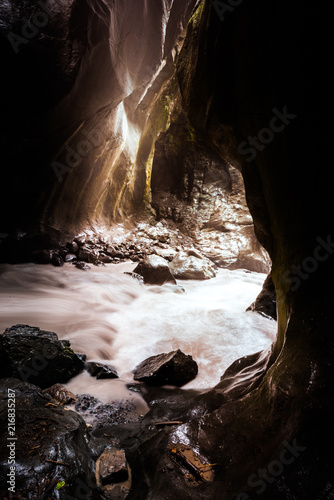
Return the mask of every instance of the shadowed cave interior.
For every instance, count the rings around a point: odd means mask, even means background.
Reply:
[[[38,2],[9,0],[0,5],[0,37],[2,59],[1,96],[0,280],[2,284],[1,332],[0,358],[2,427],[9,430],[9,401],[15,392],[17,442],[8,448],[6,435],[0,443],[1,497],[10,499],[114,498],[134,500],[201,499],[327,500],[334,498],[333,429],[333,222],[328,154],[329,130],[324,116],[330,101],[328,52],[330,30],[325,29],[326,10],[294,1],[138,0],[45,0]],[[142,407],[103,405],[94,409],[114,415],[115,420],[91,425],[86,419],[91,401],[82,399],[68,410],[47,389],[55,383],[66,383],[83,369],[84,360],[75,354],[94,347],[96,359],[111,357],[98,335],[81,346],[79,333],[68,342],[66,320],[45,301],[42,323],[20,326],[26,317],[33,319],[44,287],[58,287],[58,298],[64,293],[65,308],[76,310],[72,295],[87,278],[90,288],[108,286],[104,269],[111,269],[109,279],[121,283],[133,314],[131,292],[150,285],[150,301],[158,304],[163,290],[192,294],[186,279],[199,281],[198,287],[235,276],[252,286],[266,280],[261,293],[245,315],[245,328],[263,328],[268,334],[266,347],[234,357],[220,373],[219,361],[211,361],[212,387],[156,383],[126,384]],[[172,276],[156,283],[146,276],[142,261],[159,262]],[[185,276],[175,269],[179,258],[185,267],[191,262],[201,263],[201,274]],[[84,308],[93,311],[110,307],[102,293],[96,303],[88,291]],[[14,303],[14,293],[31,299],[24,313]],[[46,356],[46,346],[59,354]],[[76,329],[84,328],[84,314]]]

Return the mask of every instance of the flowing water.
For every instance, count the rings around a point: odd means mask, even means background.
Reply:
[[[276,323],[257,314],[245,311],[260,291],[266,275],[242,270],[230,271],[221,268],[214,279],[203,281],[178,281],[178,285],[146,286],[124,273],[132,271],[137,264],[128,262],[120,264],[111,264],[86,271],[79,270],[69,263],[61,268],[31,264],[0,265],[0,332],[15,324],[27,324],[56,332],[61,339],[68,339],[76,352],[85,353],[88,360],[104,361],[114,366],[120,375],[120,380],[97,380],[85,372],[71,380],[67,385],[74,393],[89,393],[107,402],[113,398],[130,396],[125,384],[133,381],[132,370],[147,357],[179,348],[186,354],[191,354],[200,367],[198,377],[183,387],[197,389],[209,388],[218,383],[225,369],[239,357],[256,352],[269,347],[276,336]]]

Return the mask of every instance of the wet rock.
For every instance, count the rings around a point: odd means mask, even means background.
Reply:
[[[34,259],[37,263],[42,264],[47,264],[51,263],[52,257],[52,250],[40,250],[42,251],[35,252],[34,255]]]
[[[105,265],[105,263],[99,260],[97,260],[93,262],[93,265],[97,267],[104,267]]]
[[[255,311],[264,316],[277,320],[276,299],[276,294],[274,285],[272,279],[270,272],[265,280],[261,291],[254,302],[245,310],[248,311]]]
[[[112,426],[126,423],[130,421],[139,421],[139,416],[135,406],[132,401],[128,400],[117,401],[109,403],[105,403],[88,394],[76,395],[77,401],[75,404],[75,410],[84,418],[86,422],[92,425],[93,429],[102,427],[107,425]]]
[[[71,253],[68,253],[65,257],[65,262],[73,262],[77,258],[75,254]]]
[[[114,248],[111,246],[107,246],[105,250],[105,253],[110,256],[113,257],[116,252]]]
[[[77,399],[75,395],[67,389],[61,384],[58,383],[48,388],[43,390],[43,393],[49,394],[51,397],[59,403],[63,405],[65,404],[69,404],[77,401]]]
[[[176,281],[170,270],[168,263],[165,259],[156,255],[151,255],[146,257],[143,261],[139,262],[133,272],[138,274],[142,276],[145,284],[161,285],[165,283],[172,283],[176,284]]]
[[[97,461],[96,464],[96,477],[98,484],[117,483],[123,482],[127,480],[129,476],[127,462],[124,450],[120,450],[115,448],[111,448],[104,451]]]
[[[134,272],[125,272],[123,273],[130,276],[134,279],[135,279],[141,283],[145,282],[144,281],[143,277],[141,275]]]
[[[109,365],[90,361],[92,362],[86,362],[85,364],[85,368],[91,376],[95,376],[98,380],[99,379],[118,378],[118,374],[115,368]]]
[[[0,467],[3,472],[0,479],[0,498],[8,498],[8,487],[6,474],[10,472],[8,461],[9,449],[8,444],[14,443],[12,449],[17,461],[15,472],[15,494],[13,498],[29,500],[56,498],[84,498],[88,500],[96,497],[96,487],[94,469],[94,461],[102,450],[95,451],[85,422],[80,415],[55,404],[53,399],[47,394],[41,392],[39,387],[15,379],[7,378],[0,381],[0,423],[2,430],[8,427],[8,397],[15,399],[15,420],[13,441],[3,439],[0,444]],[[60,480],[64,482],[60,497],[56,486]]]
[[[4,333],[0,336],[0,378],[9,377],[14,377],[30,383],[36,384],[43,388],[49,387],[56,383],[65,383],[80,372],[81,372],[84,366],[83,362],[70,347],[70,342],[64,343],[58,340],[58,336],[53,332],[45,331],[38,328],[19,324],[6,329]]]
[[[53,266],[58,267],[62,267],[64,265],[64,261],[62,257],[57,253],[55,253],[52,255],[52,259],[51,262]]]
[[[182,386],[194,378],[195,378],[198,372],[198,368],[197,364],[190,355],[185,355],[180,349],[168,353],[164,353],[154,356],[149,357],[136,367],[134,374],[134,380],[145,382],[149,385],[169,385]]]
[[[79,269],[84,270],[88,270],[92,268],[89,265],[82,261],[78,261],[76,262],[72,262],[75,266],[76,267]]]
[[[194,255],[189,251],[187,252],[180,252],[175,256],[170,264],[170,269],[172,273],[176,278],[181,279],[204,280],[212,278],[216,276],[216,273],[212,265],[209,263],[208,259],[204,259]]]
[[[79,248],[78,253],[78,259],[85,262],[93,263],[97,261],[98,259],[98,252],[96,249],[92,249],[88,247],[84,246]]]
[[[86,242],[86,235],[82,234],[84,235],[80,235],[75,238],[74,237],[74,241],[78,246],[79,247],[84,246]]]
[[[99,258],[100,261],[104,263],[111,263],[112,261],[112,257],[103,253],[100,253]]]
[[[75,241],[71,242],[68,242],[67,245],[66,245],[70,253],[75,254],[78,252],[79,246],[77,242]]]

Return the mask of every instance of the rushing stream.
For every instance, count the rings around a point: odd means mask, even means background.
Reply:
[[[120,375],[120,380],[97,380],[85,372],[72,380],[67,386],[75,393],[90,393],[108,402],[111,398],[128,396],[125,384],[132,381],[132,370],[147,357],[179,348],[186,354],[191,354],[200,367],[198,377],[183,387],[198,389],[208,388],[218,383],[223,372],[237,358],[270,347],[276,334],[276,323],[257,314],[244,311],[260,291],[266,275],[241,270],[231,271],[220,269],[216,278],[205,281],[178,281],[178,285],[147,286],[123,272],[131,272],[137,264],[128,262],[121,264],[110,264],[103,267],[93,267],[88,271],[82,271],[69,264],[61,268],[31,264],[11,265],[4,264],[0,266],[0,331],[15,324],[27,324],[56,332],[60,338],[70,340],[74,351],[87,354],[87,360],[102,360],[114,366]]]

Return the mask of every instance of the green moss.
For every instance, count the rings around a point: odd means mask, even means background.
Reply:
[[[187,140],[189,142],[194,143],[196,139],[196,133],[194,128],[189,125],[188,127]]]

